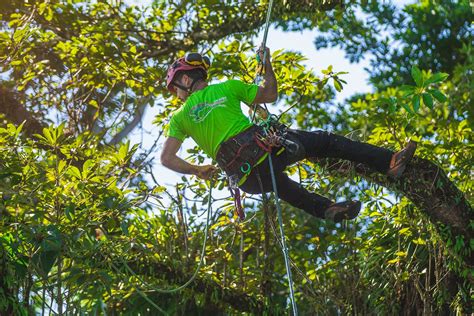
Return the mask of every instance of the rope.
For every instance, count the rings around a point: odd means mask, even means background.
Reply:
[[[259,72],[256,76],[253,83],[259,85],[262,79],[261,72],[264,71],[266,64],[266,55],[267,53],[265,49],[269,30],[271,13],[272,12],[274,0],[270,0],[267,10],[266,16],[265,27],[263,38],[261,46],[264,50],[263,61],[259,61],[259,56],[257,53],[257,60],[262,63],[262,67]],[[256,117],[257,108],[255,105],[251,121],[254,122]],[[265,103],[264,102],[264,107],[267,113],[269,112],[267,107]]]
[[[269,153],[268,157],[272,181],[273,189],[275,196],[275,200],[278,213],[278,217],[279,225],[281,236],[282,250],[284,255],[286,270],[287,270],[288,280],[290,292],[290,298],[292,305],[293,315],[298,315],[297,307],[294,295],[293,282],[291,270],[289,261],[289,257],[288,250],[286,244],[286,240],[284,232],[281,207],[278,194],[275,175],[271,155]]]
[[[201,267],[204,260],[206,245],[208,237],[208,232],[211,214],[212,197],[213,179],[210,182],[210,189],[207,210],[207,215],[204,240],[201,253],[200,260],[196,269],[192,276],[187,282],[180,286],[173,289],[164,289],[160,288],[152,287],[153,290],[157,292],[167,294],[174,293],[180,291],[185,288],[194,281]]]
[[[306,275],[296,264],[290,257],[289,260],[291,265],[296,271],[300,276],[302,279],[306,279],[307,283],[308,283],[307,287],[315,297],[317,294],[314,290],[310,285],[312,285],[312,282]],[[270,226],[272,230],[273,235],[278,245],[282,250],[283,246],[280,239],[279,238],[278,233],[276,228],[276,224],[273,219],[270,219]],[[269,202],[265,194],[262,194],[263,201],[264,205],[264,211],[268,213],[268,202]],[[263,185],[261,178],[259,173],[258,172],[256,173],[261,192],[264,192]]]
[[[279,200],[276,182],[272,159],[270,150],[268,156],[273,189],[275,196],[275,200],[278,213],[278,218],[281,236],[282,250],[284,257],[289,286],[291,303],[294,316],[298,315],[297,307],[295,297],[294,295],[293,282],[288,251],[286,244],[286,242],[283,225],[281,205]],[[266,18],[265,27],[262,44],[264,51],[261,71],[265,71],[267,53],[266,49],[266,44],[269,30],[271,13],[272,12],[274,0],[270,0],[267,11]],[[269,123],[272,118],[270,114],[265,122],[264,130],[267,135]],[[261,80],[261,72],[257,74],[254,83],[259,84]],[[253,113],[252,122],[255,122],[256,114],[256,107]],[[264,106],[267,113],[269,112],[267,107],[265,103]]]
[[[273,8],[273,4],[274,0],[270,0],[269,5],[267,11],[265,26],[264,36],[263,38],[262,45],[265,47],[269,30],[270,22],[271,12]]]
[[[172,289],[167,289],[155,287],[149,284],[133,271],[133,270],[121,256],[119,259],[125,268],[145,286],[153,291],[160,293],[166,294],[170,294],[175,293],[182,290],[194,281],[197,275],[203,264],[206,246],[211,215],[212,197],[212,190],[214,182],[212,179],[210,182],[210,187],[208,203],[207,208],[207,216],[205,228],[205,234],[200,259],[197,267],[194,273],[189,280],[182,285]],[[154,307],[162,313],[167,314],[163,310],[156,305],[146,294],[137,287],[136,289],[138,293]],[[102,231],[108,240],[109,237],[103,228]],[[115,270],[119,271],[119,270],[112,262],[112,266]]]

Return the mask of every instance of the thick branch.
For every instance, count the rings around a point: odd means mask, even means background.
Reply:
[[[436,227],[442,230],[443,226],[449,227],[453,236],[462,236],[467,247],[469,247],[470,240],[474,238],[474,231],[471,223],[474,222],[474,213],[471,206],[462,192],[450,180],[442,169],[434,163],[428,160],[415,157],[405,171],[401,179],[395,180],[375,172],[365,166],[360,164],[356,165],[355,169],[356,173],[371,182],[377,183],[395,192],[399,192],[412,201],[415,206],[427,215]],[[340,165],[336,159],[329,159],[328,167],[333,170],[337,170]],[[465,259],[467,264],[472,266],[474,259],[474,253]]]
[[[148,104],[146,101],[142,101],[141,104],[137,107],[132,120],[126,124],[126,125],[121,131],[116,134],[110,142],[109,145],[116,145],[126,137],[141,121],[147,105]],[[146,100],[148,101],[150,98],[147,97]]]
[[[20,125],[21,123],[25,122],[23,130],[28,136],[32,136],[34,134],[41,134],[42,130],[45,126],[32,115],[20,102],[17,97],[17,94],[6,87],[0,84],[0,113],[4,115],[6,119],[16,125]]]
[[[245,293],[240,292],[234,289],[226,288],[214,281],[198,277],[187,287],[187,289],[205,294],[206,298],[206,301],[212,301],[222,305],[222,310],[224,310],[226,305],[232,306],[233,308],[242,312],[247,312],[257,315],[261,315],[264,309],[264,305],[263,302]],[[142,270],[144,274],[148,274],[151,268],[154,272],[155,275],[165,279],[172,284],[182,284],[191,278],[191,273],[183,272],[180,268],[175,266],[171,267],[161,262],[156,262],[154,263],[148,263],[144,265],[133,263],[129,263],[132,270],[133,270],[140,275]],[[158,292],[147,292],[151,299],[154,297],[164,295]]]
[[[264,25],[265,21],[265,15],[268,7],[252,4],[247,7],[243,7],[242,11],[250,13],[240,18],[234,17],[227,22],[220,24],[218,28],[200,30],[191,30],[185,38],[179,40],[177,39],[162,41],[148,47],[157,47],[156,49],[143,51],[142,55],[148,58],[155,57],[166,56],[175,51],[177,47],[185,51],[193,48],[199,43],[203,41],[209,42],[227,37],[233,34],[254,32]],[[277,21],[281,21],[282,16],[289,14],[315,12],[332,10],[338,6],[343,7],[343,0],[334,0],[330,1],[318,0],[291,0],[281,3],[277,3],[272,13],[272,22]]]

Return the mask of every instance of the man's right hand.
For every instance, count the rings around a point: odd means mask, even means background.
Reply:
[[[257,53],[263,63],[264,54],[266,59],[265,64],[265,69],[263,77],[265,81],[260,85],[258,89],[257,94],[253,102],[255,104],[267,103],[271,103],[276,101],[278,97],[278,85],[276,79],[270,60],[270,52],[268,48],[263,48],[261,47]]]
[[[207,180],[211,179],[212,177],[218,173],[219,169],[216,167],[212,165],[206,165],[202,166],[196,166],[195,171],[195,175],[202,179]]]
[[[257,51],[257,53],[261,62],[263,62],[265,57],[265,63],[267,64],[271,62],[270,59],[271,56],[270,51],[268,47],[262,47],[261,45]]]

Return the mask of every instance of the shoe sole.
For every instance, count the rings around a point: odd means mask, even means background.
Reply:
[[[417,148],[417,143],[412,141],[409,142],[414,145],[409,146],[405,154],[404,162],[399,163],[399,165],[394,167],[386,173],[390,176],[396,179],[400,177],[403,173],[405,171],[406,167],[410,161],[411,161]]]
[[[362,205],[360,201],[357,201],[345,211],[341,211],[334,216],[333,221],[336,223],[340,222],[343,220],[351,220],[355,218],[356,218],[360,211]]]

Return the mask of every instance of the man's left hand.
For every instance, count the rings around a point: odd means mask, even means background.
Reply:
[[[218,173],[219,169],[216,167],[212,165],[205,165],[203,166],[197,166],[195,175],[202,179],[207,180],[211,179],[214,176]]]
[[[253,117],[254,110],[256,112],[256,116],[262,119],[263,120],[267,120],[268,116],[268,114],[267,110],[262,107],[258,105],[254,104],[252,108],[252,105],[249,109],[249,116],[252,117]]]

